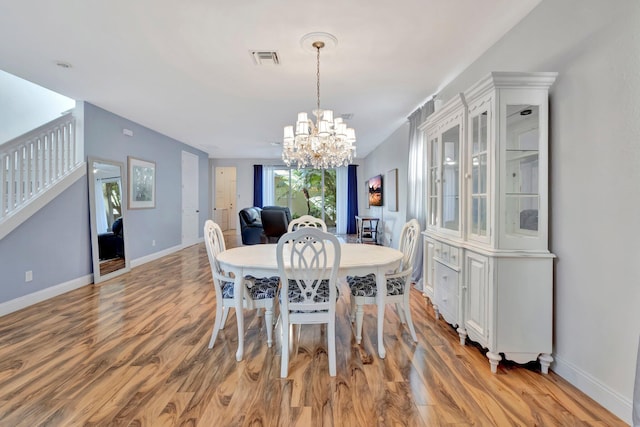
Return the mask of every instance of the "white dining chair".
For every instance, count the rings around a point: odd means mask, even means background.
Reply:
[[[216,300],[216,311],[214,325],[208,348],[213,348],[219,331],[224,328],[230,308],[235,308],[234,283],[234,277],[222,270],[216,258],[218,254],[226,249],[223,234],[219,226],[211,220],[206,220],[204,227],[204,238],[214,284]],[[267,333],[267,342],[269,347],[273,345],[274,305],[278,295],[279,283],[279,277],[258,278],[246,276],[243,291],[243,307],[247,309],[265,309],[265,326]],[[244,314],[236,313],[237,317]]]
[[[313,227],[322,229],[322,231],[327,232],[327,228],[326,224],[322,219],[314,217],[310,215],[304,215],[300,217],[292,220],[288,225],[288,232],[296,231],[297,229],[305,227]]]
[[[327,328],[329,375],[336,376],[336,348],[335,335],[337,287],[337,278],[341,252],[340,243],[336,237],[313,227],[302,227],[296,231],[283,235],[277,243],[277,260],[281,282],[280,305],[280,316],[282,331],[282,339],[281,378],[287,377],[289,360],[289,329],[291,325],[314,324],[326,324]]]
[[[400,235],[399,248],[403,255],[400,265],[394,272],[385,274],[386,284],[386,294],[383,299],[384,304],[395,303],[398,314],[402,323],[407,324],[413,341],[417,343],[417,338],[412,320],[410,308],[410,279],[417,251],[417,244],[420,237],[420,225],[416,219],[412,219],[404,225]],[[375,273],[364,276],[346,276],[351,292],[351,320],[356,322],[356,342],[360,345],[362,338],[362,329],[364,313],[363,308],[364,304],[376,304],[377,289]]]

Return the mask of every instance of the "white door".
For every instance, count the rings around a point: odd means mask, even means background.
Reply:
[[[235,201],[236,199],[236,167],[216,167],[215,172],[215,215],[216,221],[223,230],[236,229],[237,217],[237,213]]]
[[[198,199],[198,157],[191,153],[183,151],[182,154],[182,246],[186,247],[198,243],[199,206]]]

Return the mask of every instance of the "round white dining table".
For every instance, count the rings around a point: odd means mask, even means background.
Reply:
[[[340,245],[341,252],[339,276],[362,276],[372,273],[376,274],[377,292],[376,300],[377,308],[378,355],[383,359],[386,354],[383,342],[383,333],[386,287],[385,273],[396,268],[400,263],[403,253],[396,249],[383,246],[363,244],[344,243]],[[247,276],[262,277],[278,276],[278,269],[276,253],[277,244],[259,244],[232,248],[221,252],[216,258],[225,271],[234,273],[235,277],[234,286],[234,295],[243,295],[242,287],[244,283],[243,278]],[[242,314],[243,306],[241,298],[236,298],[235,304],[238,332],[238,348],[235,356],[238,361],[242,360],[244,351],[244,319]]]

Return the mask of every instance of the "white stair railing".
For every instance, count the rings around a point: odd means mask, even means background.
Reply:
[[[0,221],[14,213],[70,172],[81,162],[77,155],[75,119],[72,114],[66,114],[0,146]]]

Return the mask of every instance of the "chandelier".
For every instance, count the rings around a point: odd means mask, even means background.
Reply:
[[[310,120],[306,112],[299,113],[295,127],[290,125],[284,127],[283,149],[282,158],[287,166],[293,165],[301,168],[309,166],[315,168],[332,168],[349,165],[355,155],[355,132],[353,128],[348,128],[342,117],[333,118],[333,110],[321,110],[320,105],[320,51],[325,45],[325,41],[313,41],[312,46],[316,49],[317,65],[316,71],[317,83],[317,97],[316,110],[312,111],[317,121]],[[331,37],[335,40],[333,36],[326,34]]]

